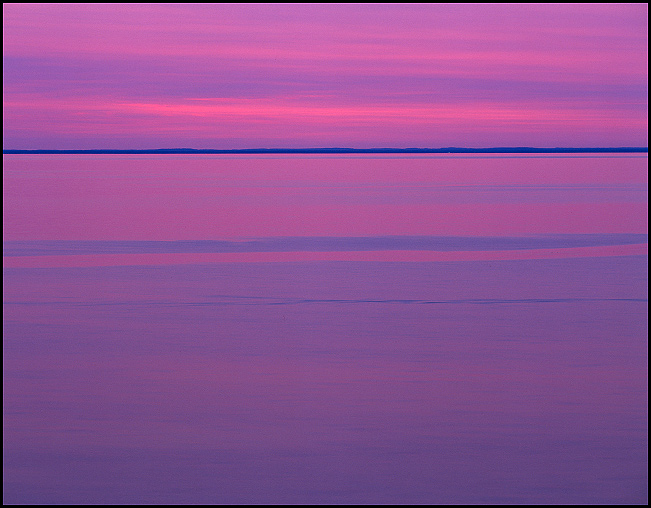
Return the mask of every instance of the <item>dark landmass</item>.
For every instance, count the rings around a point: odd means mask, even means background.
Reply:
[[[233,149],[201,149],[183,148],[161,149],[95,149],[73,150],[53,150],[49,149],[29,150],[3,149],[3,154],[419,154],[452,153],[648,153],[648,147],[617,147],[565,148],[561,147],[549,148],[514,147],[472,148],[444,147],[446,148],[371,148],[367,149],[351,148],[299,148],[295,149],[279,148]]]

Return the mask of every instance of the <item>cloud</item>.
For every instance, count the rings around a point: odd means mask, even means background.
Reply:
[[[197,124],[194,118],[211,114],[239,139],[273,139],[269,132],[282,132],[285,141],[297,147],[337,143],[360,145],[394,139],[393,146],[421,144],[424,138],[435,144],[477,146],[489,131],[504,139],[499,145],[555,145],[599,144],[612,146],[646,144],[647,32],[640,15],[646,10],[629,6],[438,5],[375,5],[371,11],[365,5],[167,5],[6,4],[4,20],[5,146],[16,148],[56,148],[30,145],[30,138],[66,137],[70,148],[105,147],[113,139],[133,138],[134,147],[144,148],[144,140],[158,125],[158,147],[189,146],[198,138],[213,139],[213,123]],[[321,136],[332,118],[350,129],[342,134],[343,141]],[[84,114],[89,107],[111,110],[111,116]],[[149,131],[137,118],[143,112],[153,116]],[[431,130],[450,132],[446,139],[431,136]],[[46,112],[61,104],[54,116]],[[391,121],[400,116],[398,129]],[[190,101],[211,101],[200,106]]]

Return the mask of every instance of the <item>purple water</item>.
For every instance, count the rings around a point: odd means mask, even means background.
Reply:
[[[166,209],[175,201],[177,217],[235,209],[248,238],[255,228],[265,239],[299,235],[301,225],[277,235],[273,220],[263,228],[250,215],[267,162],[259,162],[231,200],[181,202],[173,192],[201,194],[195,169],[168,181],[126,176],[125,167],[104,167],[93,181],[91,169],[77,171],[77,187],[66,202],[64,190],[76,179],[69,169],[44,171],[43,158],[5,171],[5,210],[4,329],[4,504],[647,504],[647,365],[648,257],[644,255],[562,255],[568,235],[536,259],[539,244],[521,246],[533,259],[469,259],[463,250],[454,261],[294,261],[265,260],[256,262],[166,263],[103,261],[107,248],[125,247],[110,241],[180,240],[186,231],[166,219],[149,227],[158,234],[140,237],[122,234],[124,208]],[[604,203],[623,217],[645,204],[636,182],[608,181],[595,169],[594,199],[585,197],[586,182],[577,190],[575,173],[558,194],[548,181],[531,197],[519,182],[517,188],[440,190],[457,211],[473,210],[478,196],[495,207],[513,200],[534,214],[540,203],[551,210],[568,203],[580,210],[596,211]],[[274,185],[302,197],[319,194],[332,214],[311,237],[355,237],[362,222],[338,225],[335,216],[347,215],[360,201],[383,198],[381,210],[391,210],[407,187],[362,186],[359,172],[353,184],[338,178],[349,197],[279,178]],[[606,235],[642,235],[645,217],[619,222],[594,217],[592,229],[576,226],[582,219],[567,217],[577,230],[540,219],[529,233],[592,234],[578,239],[598,246]],[[88,209],[86,235],[36,233],[48,230],[37,196],[61,231],[83,230],[70,214],[85,202]],[[382,219],[372,223],[366,238],[399,234],[396,224],[412,224],[418,217],[399,214],[382,230]],[[137,192],[109,193],[119,179],[125,184],[164,188],[136,202]],[[51,240],[64,240],[80,255],[15,251],[19,247],[52,249]],[[455,219],[480,223],[474,234],[497,235],[498,217]],[[108,210],[116,210],[115,235],[94,236],[89,231],[109,228]],[[133,231],[141,230],[154,215],[132,215]],[[502,212],[502,237],[520,225]],[[276,202],[267,194],[264,210],[288,205],[283,192]],[[405,227],[404,234],[444,234],[444,230]],[[422,197],[422,205],[434,211],[440,198]],[[142,242],[127,245],[148,255]],[[11,221],[30,208],[35,214]],[[313,206],[308,198],[292,207]],[[482,245],[477,235],[467,245]]]

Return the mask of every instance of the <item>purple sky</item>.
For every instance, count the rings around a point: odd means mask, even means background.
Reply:
[[[297,147],[586,146],[647,146],[647,4],[528,5],[266,4],[4,4],[4,147],[16,149],[157,148],[185,147],[204,148]]]

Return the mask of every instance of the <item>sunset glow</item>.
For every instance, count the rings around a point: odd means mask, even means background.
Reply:
[[[279,4],[224,5],[140,4],[4,4],[4,148],[169,148],[174,147],[225,148],[344,146],[348,147],[535,146],[647,146],[646,4],[518,5],[387,4],[383,5],[293,5],[291,9]]]
[[[648,505],[648,4],[388,3],[4,3],[3,8],[3,505],[409,506]]]

